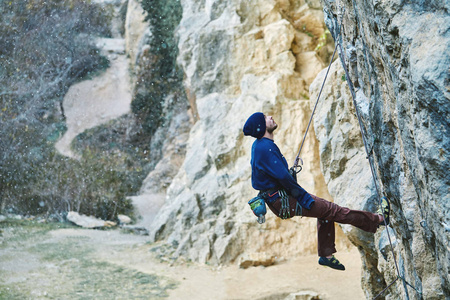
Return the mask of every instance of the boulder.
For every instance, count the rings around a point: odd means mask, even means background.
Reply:
[[[240,258],[239,263],[239,267],[245,269],[251,266],[262,266],[267,267],[273,265],[276,261],[276,257],[272,255],[268,255],[267,253],[250,253],[252,254],[247,254]]]
[[[119,214],[117,217],[119,222],[119,224],[123,225],[130,224],[132,221],[133,220],[129,217],[128,216]]]
[[[83,215],[78,213],[79,212],[70,211],[67,215],[67,220],[81,227],[86,228],[96,228],[113,227],[117,225],[115,222],[110,221],[106,221],[90,216]]]
[[[293,293],[292,293],[282,300],[318,300],[322,299],[318,293],[313,291],[299,291],[301,292]]]

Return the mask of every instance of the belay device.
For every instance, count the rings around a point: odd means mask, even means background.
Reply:
[[[265,202],[263,198],[259,196],[255,196],[257,197],[252,198],[248,203],[253,212],[258,218],[257,220],[259,224],[261,224],[265,222],[265,215],[267,211]]]

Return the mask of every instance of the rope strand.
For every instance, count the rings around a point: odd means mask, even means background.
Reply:
[[[294,170],[298,168],[300,166],[298,165],[300,158],[300,154],[303,146],[313,118],[316,109],[322,92],[329,72],[331,66],[334,59],[334,57],[338,47],[338,43],[336,43],[334,51],[331,59],[325,76],[315,104],[314,108],[310,117],[309,122],[302,141],[301,144],[300,148],[298,152],[295,160],[293,166]]]

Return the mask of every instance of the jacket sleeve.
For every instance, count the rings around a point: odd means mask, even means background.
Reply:
[[[263,150],[261,154],[259,162],[261,169],[267,174],[278,181],[283,188],[291,195],[297,199],[301,206],[307,209],[310,209],[312,204],[314,201],[310,195],[296,182],[283,163],[283,158],[281,157],[281,153],[277,153],[276,151]]]

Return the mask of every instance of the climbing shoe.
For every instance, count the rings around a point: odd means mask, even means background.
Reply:
[[[330,257],[332,258],[320,257],[318,263],[323,266],[327,266],[334,269],[339,270],[345,270],[345,266],[340,263],[334,256]]]
[[[388,199],[386,198],[388,197],[382,197],[381,200],[381,206],[378,211],[378,215],[379,214],[383,216],[386,223],[383,221],[379,223],[379,226],[383,226],[391,224],[390,223],[390,204]]]

